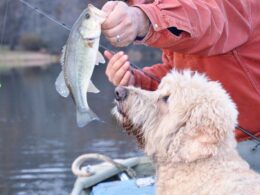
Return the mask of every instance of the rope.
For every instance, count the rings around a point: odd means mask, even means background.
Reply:
[[[83,169],[81,168],[84,162],[85,162],[88,160],[97,160],[107,162],[113,165],[120,170],[120,171],[125,172],[132,178],[134,178],[136,175],[135,171],[132,168],[124,166],[124,165],[115,161],[109,157],[101,154],[95,153],[88,153],[90,154],[85,154],[80,156],[76,158],[72,164],[72,166],[71,168],[74,175],[80,177],[89,177],[95,174],[94,172],[90,172],[92,171],[88,169],[90,168]]]

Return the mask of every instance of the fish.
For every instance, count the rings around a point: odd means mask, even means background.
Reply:
[[[60,61],[61,61],[62,70],[56,80],[55,85],[57,91],[61,96],[66,98],[71,94],[73,100],[76,106],[77,127],[84,127],[90,122],[94,120],[100,120],[99,118],[89,107],[87,99],[87,92],[96,93],[100,93],[99,89],[95,86],[91,80],[95,65],[101,63],[105,64],[105,60],[103,56],[99,51],[99,45],[101,33],[101,24],[105,21],[107,14],[101,10],[90,4],[84,9],[76,21],[73,25],[65,46],[63,47]]]

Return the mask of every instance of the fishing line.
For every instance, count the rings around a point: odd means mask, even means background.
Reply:
[[[3,44],[5,31],[7,18],[9,5],[10,0],[6,0],[5,3],[6,4],[5,8],[5,12],[3,22],[3,26],[1,34],[1,44],[0,42],[1,46]]]
[[[255,151],[260,145],[260,138],[259,138],[255,136],[247,130],[241,127],[242,126],[237,126],[236,128],[238,129],[250,137],[251,137],[252,141],[253,141],[257,144],[252,148],[252,151]]]
[[[18,0],[22,3],[36,12],[41,15],[42,15],[58,25],[63,27],[65,29],[70,32],[71,31],[71,27],[69,27],[64,23],[60,22],[56,19],[45,13],[45,12],[38,8],[32,5],[26,1],[24,0]],[[145,75],[149,77],[159,83],[160,83],[161,80],[155,76],[143,70],[143,69],[136,65],[132,63],[130,63],[130,66],[140,71]],[[106,50],[110,51],[113,54],[117,53],[114,51],[112,51],[103,45],[101,44],[100,43],[99,47]]]
[[[24,4],[41,15],[45,16],[47,18],[53,22],[61,26],[67,30],[69,31],[72,29],[70,28],[66,25],[65,24],[60,22],[52,17],[49,16],[49,15],[42,11],[38,8],[34,6],[33,6],[29,3],[23,0],[20,0],[20,2]]]

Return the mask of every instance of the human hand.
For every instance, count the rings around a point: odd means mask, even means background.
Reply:
[[[111,44],[117,47],[123,47],[128,45],[135,40],[137,36],[145,36],[148,31],[150,23],[148,18],[142,10],[138,8],[129,6],[125,3],[120,1],[109,1],[103,6],[102,10],[108,14],[108,16],[104,23],[101,25],[103,34],[104,34]]]
[[[106,74],[110,82],[114,84],[116,86],[122,86],[133,85],[134,83],[134,77],[131,71],[131,69],[130,64],[128,60],[128,56],[123,53],[124,52],[119,52],[115,54],[110,53],[112,52],[106,51],[104,53],[105,57],[109,60],[106,70]]]

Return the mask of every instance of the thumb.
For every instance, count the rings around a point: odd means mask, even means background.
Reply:
[[[107,13],[111,13],[113,11],[115,7],[118,3],[119,2],[112,1],[108,1],[107,4],[106,2],[102,8],[102,12],[103,11]]]
[[[104,54],[107,59],[110,60],[113,56],[114,54],[107,50],[105,50]]]

